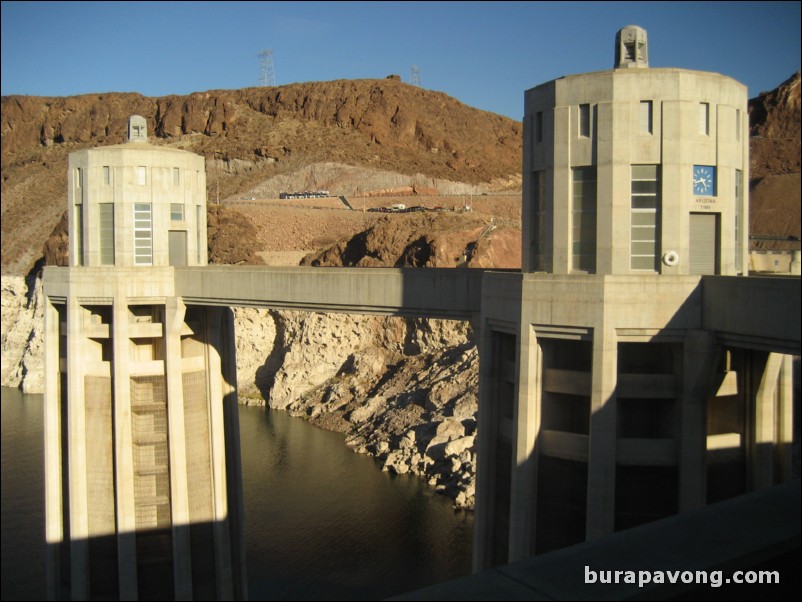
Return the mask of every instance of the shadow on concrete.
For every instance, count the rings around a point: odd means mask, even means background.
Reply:
[[[189,595],[186,599],[205,600],[219,600],[220,589],[226,591],[226,586],[218,583],[218,568],[215,563],[215,532],[229,528],[223,523],[203,522],[160,529],[153,529],[81,539],[66,540],[58,544],[48,544],[47,557],[59,559],[50,572],[57,591],[51,593],[50,599],[65,600],[75,599],[100,600],[134,599],[145,600],[170,600]],[[190,582],[192,590],[176,591],[174,548],[173,541],[188,540],[191,546],[191,557],[188,564],[184,558],[182,563],[191,569]],[[120,550],[130,545],[137,555],[126,569],[127,577],[120,578]],[[242,599],[242,592],[237,588],[233,599]],[[85,562],[72,561],[77,557],[86,558]]]
[[[397,600],[799,600],[802,590],[798,568],[800,560],[800,483],[794,481],[594,540],[485,571],[460,579],[392,598]],[[736,579],[752,580],[756,583],[735,583]]]
[[[525,381],[521,375],[520,338],[530,324],[513,333],[514,318],[504,325],[504,313],[496,312],[481,327],[491,329],[482,348],[482,380],[488,400],[481,407],[480,477],[491,481],[482,486],[491,491],[482,500],[486,532],[475,540],[485,546],[475,551],[479,566],[504,566],[510,558],[532,557],[533,565],[561,550],[561,562],[571,563],[569,552],[660,521],[672,520],[676,549],[668,553],[662,539],[643,542],[634,555],[611,556],[614,548],[607,548],[596,560],[608,568],[635,569],[648,560],[654,570],[671,567],[690,571],[714,552],[723,554],[731,570],[745,570],[775,561],[787,569],[799,555],[799,538],[788,548],[738,557],[738,551],[761,541],[756,535],[767,513],[743,514],[729,525],[707,528],[705,521],[686,523],[679,519],[684,495],[686,508],[739,499],[742,494],[784,480],[777,457],[788,451],[776,444],[756,444],[753,420],[758,386],[770,352],[799,352],[799,332],[786,330],[790,313],[796,321],[799,284],[752,286],[749,279],[701,279],[662,328],[641,343],[613,337],[614,348],[603,351],[591,324],[606,324],[605,329],[632,328],[629,323],[588,322],[585,332],[550,339],[547,333],[536,338],[542,364]],[[570,376],[572,383],[555,388],[544,385],[538,408],[540,429],[533,443],[533,454],[516,464],[512,446],[524,447],[520,413],[527,402],[517,386],[539,387],[548,368]],[[518,584],[528,578],[538,581],[538,591],[491,593],[497,577],[486,573],[484,583],[473,583],[473,596],[462,589],[455,599],[575,599],[576,592],[554,597],[547,585],[556,581],[556,575],[511,575]],[[674,381],[676,395],[633,394],[632,382]],[[612,389],[596,411],[591,411],[592,390],[606,364]],[[729,371],[737,371],[738,391],[716,397]],[[721,435],[740,442],[707,450],[707,438]],[[766,309],[756,323],[743,319],[746,304]],[[775,464],[769,475],[755,476],[755,457]],[[504,362],[516,361],[517,382],[504,380]],[[799,590],[797,572],[785,571],[793,592]],[[517,439],[503,433],[505,417],[517,432]],[[588,597],[618,599],[597,589]],[[658,593],[657,598],[672,597],[689,589]],[[790,533],[800,530],[798,516],[790,524]],[[571,581],[582,584],[581,565]],[[632,456],[639,447],[647,450],[647,456]],[[689,450],[696,461],[681,458]],[[636,589],[629,597],[645,595]],[[651,404],[648,412],[641,411],[645,403]],[[713,505],[708,516],[717,516]]]

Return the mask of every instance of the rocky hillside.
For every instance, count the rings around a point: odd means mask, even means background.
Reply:
[[[521,232],[519,223],[504,223],[483,215],[426,212],[387,216],[381,219],[369,228],[347,240],[341,241],[321,251],[305,256],[301,265],[320,266],[373,267],[472,267],[521,268]]]
[[[478,184],[518,185],[520,181],[521,123],[469,107],[446,95],[387,79],[308,83],[157,98],[115,93],[61,98],[11,96],[2,98],[2,200],[3,274],[25,274],[36,260],[42,243],[59,220],[67,200],[64,179],[68,153],[81,148],[123,142],[130,114],[146,116],[152,142],[189,150],[206,156],[209,199],[226,198],[258,187],[264,181],[305,169],[316,163],[335,163],[424,178]]]
[[[800,249],[799,242],[802,229],[801,221],[802,215],[800,198],[801,194],[800,172],[783,174],[769,175],[753,180],[750,195],[750,235],[766,235],[787,239],[787,241],[755,239],[750,242],[750,249],[761,251],[787,251]],[[797,242],[790,242],[793,238]]]
[[[800,139],[802,135],[800,117],[800,72],[797,72],[777,88],[769,92],[763,92],[749,101],[750,127],[750,149],[751,177],[756,178],[772,175],[800,172]]]
[[[763,93],[749,101],[750,121],[750,233],[780,237],[795,237],[798,241],[802,232],[802,190],[800,186],[800,140],[802,136],[802,120],[800,108],[800,73],[798,72],[772,91]],[[799,250],[799,243],[786,243],[775,241],[752,241],[752,249],[782,251]]]

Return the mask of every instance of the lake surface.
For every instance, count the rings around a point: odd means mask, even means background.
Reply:
[[[383,474],[373,459],[350,452],[340,434],[323,431],[282,412],[240,406],[239,411],[241,435],[245,516],[245,545],[250,599],[313,600],[379,599],[470,573],[473,515],[452,510],[451,502],[414,477]],[[45,576],[42,396],[22,395],[18,390],[2,389],[2,599],[38,600],[45,596]]]

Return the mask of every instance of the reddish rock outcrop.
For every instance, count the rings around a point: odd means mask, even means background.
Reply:
[[[771,175],[800,172],[800,147],[801,121],[800,112],[800,72],[797,72],[773,91],[762,93],[749,101],[750,125],[750,177],[755,178]]]
[[[497,225],[485,216],[473,216],[469,214],[435,213],[411,213],[407,214],[386,216],[364,231],[359,233],[347,240],[341,241],[318,253],[311,254],[303,259],[302,265],[319,266],[373,267],[483,267],[520,268],[521,262],[520,247],[520,228]]]

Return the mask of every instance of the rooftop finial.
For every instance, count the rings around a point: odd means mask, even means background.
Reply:
[[[137,115],[132,115],[129,119],[128,138],[128,142],[147,142],[147,123],[144,117]]]
[[[616,37],[615,68],[631,68],[648,67],[648,49],[647,32],[641,27],[634,25],[630,25],[625,27],[618,31]]]

